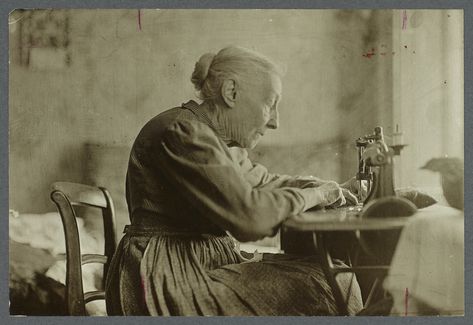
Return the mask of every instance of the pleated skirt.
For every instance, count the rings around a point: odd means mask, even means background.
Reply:
[[[229,236],[197,235],[136,235],[126,234],[122,239],[112,260],[106,284],[107,315],[195,316],[281,316],[304,315],[308,316],[327,315],[337,315],[337,309],[332,293],[321,268],[317,256],[299,257],[280,254],[265,254],[261,261],[247,261],[240,255],[233,239]],[[349,274],[340,274],[337,280],[349,302],[348,307],[350,314],[354,314],[363,308],[360,290],[355,277]]]

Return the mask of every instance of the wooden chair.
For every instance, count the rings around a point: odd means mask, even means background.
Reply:
[[[116,238],[114,208],[112,199],[108,191],[102,187],[95,187],[81,184],[66,182],[57,182],[52,185],[51,199],[57,207],[61,217],[65,234],[66,252],[66,302],[68,315],[76,316],[87,315],[85,306],[88,302],[96,300],[105,299],[105,291],[99,291],[83,292],[82,269],[82,265],[90,263],[104,263],[102,284],[104,289],[106,277],[110,262],[116,248]],[[84,206],[102,209],[104,235],[105,241],[104,254],[81,254],[79,233],[76,219],[77,215],[76,206]]]

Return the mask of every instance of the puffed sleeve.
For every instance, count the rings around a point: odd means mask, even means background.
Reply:
[[[184,120],[173,123],[164,133],[156,151],[156,162],[171,183],[177,188],[193,207],[223,229],[228,231],[237,239],[241,241],[255,240],[274,234],[279,224],[287,217],[296,215],[320,202],[322,196],[317,194],[313,189],[303,189],[284,187],[275,189],[261,188],[256,188],[246,179],[239,166],[235,164],[225,144],[219,140],[207,125]]]

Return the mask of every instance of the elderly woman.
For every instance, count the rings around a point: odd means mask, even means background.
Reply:
[[[126,194],[131,221],[113,259],[107,280],[107,308],[110,315],[336,315],[336,307],[332,294],[315,257],[299,258],[278,254],[248,260],[241,255],[233,237],[240,241],[251,241],[274,235],[283,220],[316,206],[339,206],[357,201],[354,195],[334,182],[323,181],[314,177],[294,177],[271,174],[261,165],[253,163],[248,159],[246,148],[253,148],[268,129],[276,129],[278,125],[278,105],[281,98],[281,70],[267,58],[250,50],[229,46],[216,54],[204,54],[197,63],[191,79],[199,93],[202,103],[191,101],[162,113],[150,120],[143,128],[134,142],[129,161],[126,185]],[[356,281],[342,281],[342,288],[351,295],[349,310],[354,314],[361,308],[361,296]]]

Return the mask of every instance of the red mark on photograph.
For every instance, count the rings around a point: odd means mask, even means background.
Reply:
[[[407,11],[405,10],[403,10],[402,19],[402,30],[408,29],[407,28],[407,19],[408,19],[407,15]]]
[[[408,299],[409,293],[408,288],[405,288],[405,316],[409,315],[408,314]]]
[[[142,30],[141,21],[141,10],[138,10],[137,19],[138,17],[138,26],[140,31]]]
[[[369,58],[370,58],[375,55],[375,50],[376,49],[372,48],[370,53],[369,51],[366,53],[361,55],[364,57]]]
[[[140,282],[142,291],[142,301],[144,305],[146,302],[146,289],[144,283],[144,281],[142,277],[140,277],[141,282],[140,280]]]

